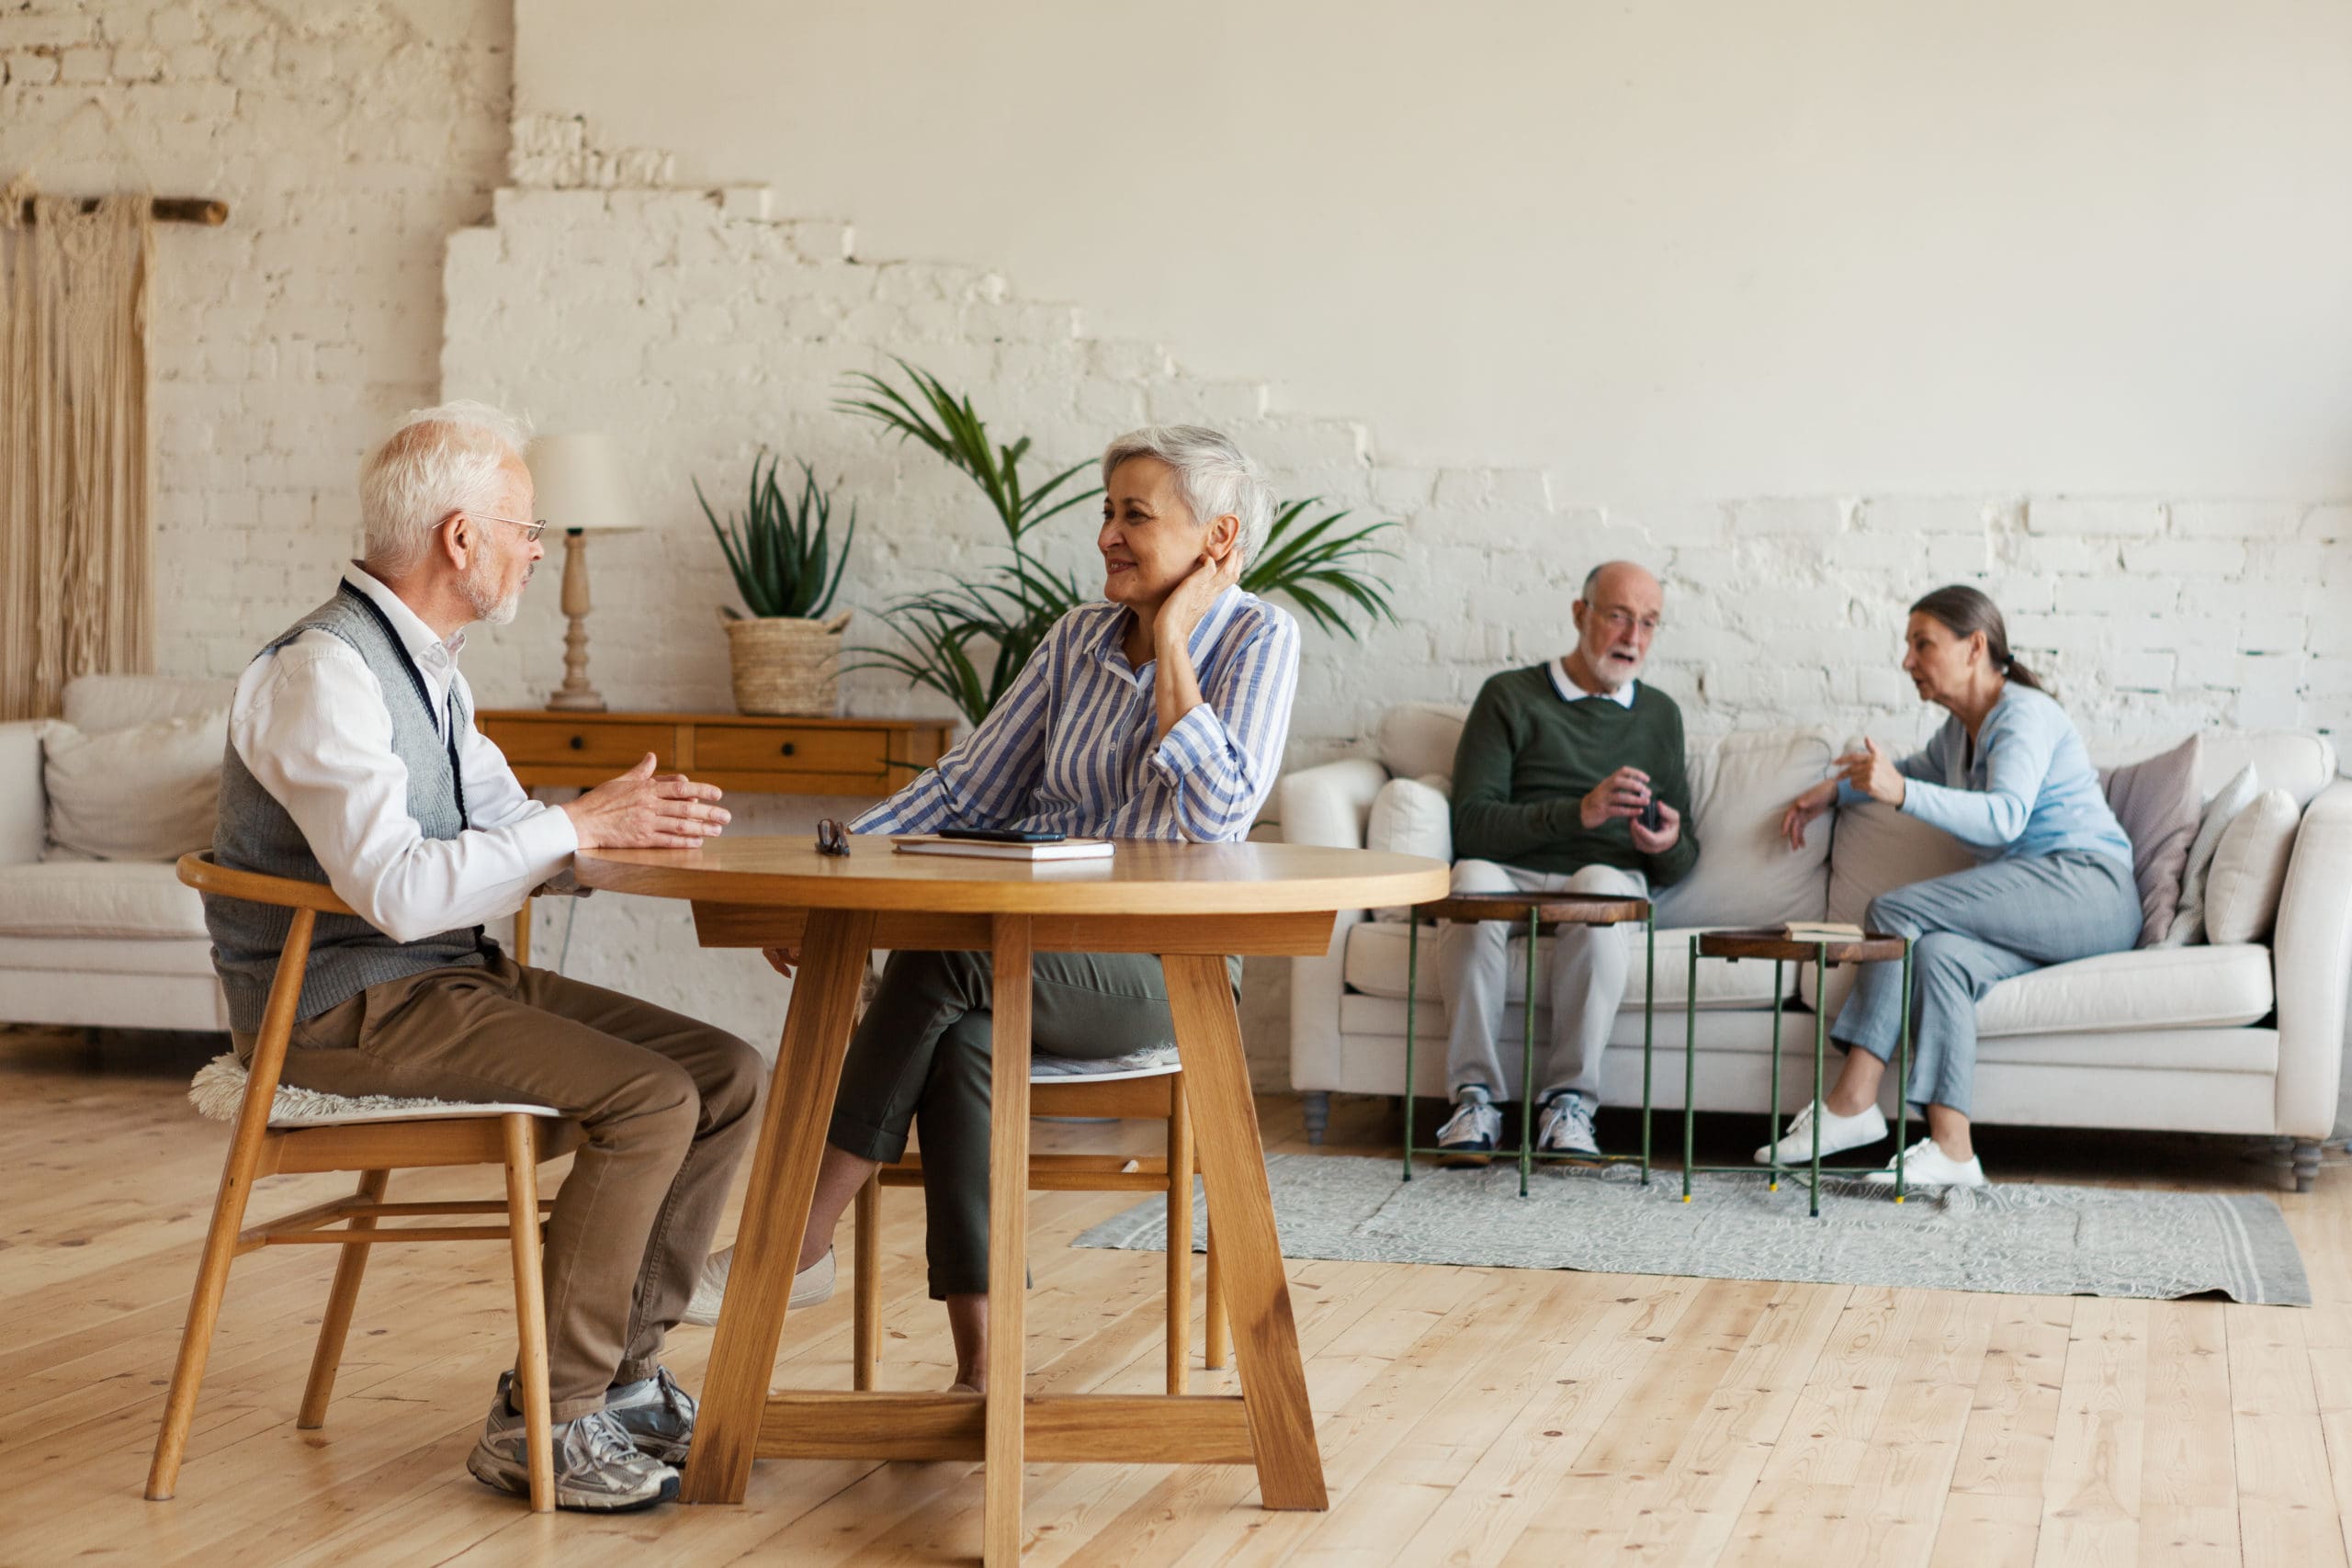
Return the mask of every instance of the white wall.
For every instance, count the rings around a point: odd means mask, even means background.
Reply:
[[[1033,0],[1015,6],[728,0],[652,8],[620,0],[518,0],[518,107],[593,117],[614,144],[673,149],[687,183],[769,182],[784,211],[853,217],[869,252],[1001,268],[1035,297],[1077,301],[1103,332],[1164,340],[1206,376],[1272,378],[1280,406],[1366,419],[1393,459],[1546,468],[1558,494],[1610,504],[1638,497],[1999,492],[2308,497],[2352,491],[2352,9],[2332,0],[2001,0],[1946,6],[1823,0],[1628,6],[1584,0],[1208,0],[1181,8]]]

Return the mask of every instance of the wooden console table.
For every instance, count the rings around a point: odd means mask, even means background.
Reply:
[[[946,750],[953,721],[941,719],[774,717],[731,714],[654,713],[570,713],[527,709],[480,711],[477,726],[498,745],[525,787],[596,785],[629,768],[650,750],[662,772],[683,772],[730,792],[885,796],[907,783]]]

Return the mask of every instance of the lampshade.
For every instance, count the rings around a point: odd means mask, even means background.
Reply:
[[[619,457],[609,437],[598,431],[543,435],[530,442],[525,456],[536,490],[535,513],[558,530],[619,531],[641,526],[634,513]]]

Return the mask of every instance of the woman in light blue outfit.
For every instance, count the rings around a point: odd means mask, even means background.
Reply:
[[[1884,893],[1869,906],[1868,928],[1914,939],[1914,1062],[1907,1097],[1926,1108],[1929,1136],[1905,1153],[1905,1179],[1919,1185],[1984,1185],[1985,1179],[1971,1145],[1970,1118],[1977,1001],[1999,981],[2042,966],[2132,948],[2143,923],[2131,843],[2112,813],[2075,726],[2028,669],[2010,657],[2003,615],[1984,593],[1963,585],[1935,591],[1911,606],[1903,666],[1924,700],[1949,709],[1951,716],[1923,751],[1894,762],[1874,743],[1837,761],[1838,776],[1802,794],[1788,808],[1781,827],[1792,848],[1801,847],[1809,822],[1834,805],[1874,798],[1949,833],[1977,855],[1979,866]],[[1900,964],[1860,964],[1855,987],[1830,1034],[1848,1050],[1836,1087],[1792,1120],[1780,1149],[1784,1162],[1812,1157],[1814,1119],[1819,1117],[1823,1155],[1865,1146],[1887,1135],[1877,1095],[1901,1029]],[[1869,1179],[1893,1180],[1893,1166]]]

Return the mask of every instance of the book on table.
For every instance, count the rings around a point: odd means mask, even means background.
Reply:
[[[1788,940],[1805,942],[1851,942],[1862,940],[1866,934],[1862,927],[1853,923],[1821,920],[1817,921],[1787,921],[1777,928],[1780,935]]]
[[[1024,843],[943,837],[932,834],[893,835],[892,841],[896,852],[974,857],[1032,863],[1104,858],[1114,853],[1114,842],[1108,839],[1066,838],[1049,841]]]

